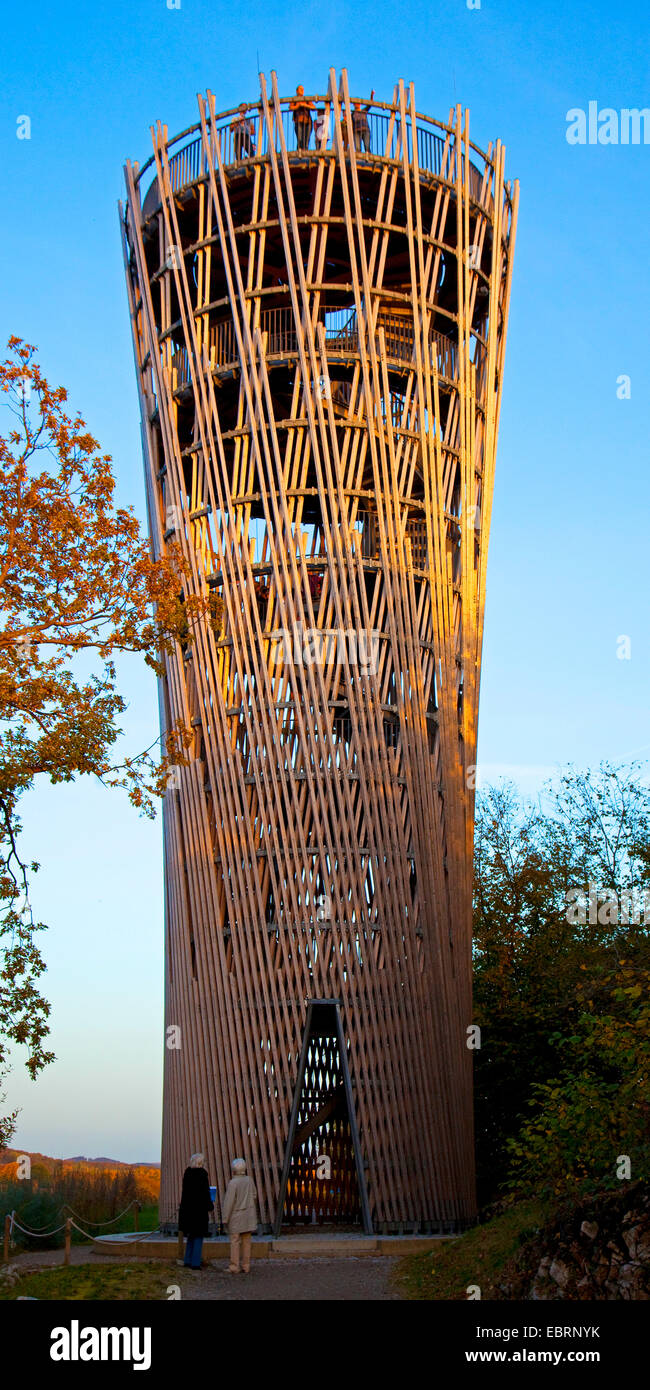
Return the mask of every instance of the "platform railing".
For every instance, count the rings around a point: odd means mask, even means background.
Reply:
[[[360,539],[361,553],[363,560],[377,560],[381,558],[381,548],[377,512],[359,509],[356,513],[354,532]],[[426,571],[429,563],[426,521],[418,516],[408,518],[405,528],[405,535],[410,544],[412,564],[415,569]]]
[[[262,312],[260,316],[260,332],[267,337],[267,356],[292,356],[299,351],[298,333],[292,309],[288,307],[277,307]],[[356,313],[347,309],[338,311],[321,311],[321,320],[324,324],[328,356],[347,356],[359,352],[359,333]],[[387,360],[408,363],[414,361],[415,339],[412,322],[400,315],[383,312],[379,316],[377,328],[383,330]],[[240,362],[233,322],[228,320],[210,325],[208,340],[209,365],[213,371],[233,370]],[[435,365],[439,376],[448,381],[456,381],[458,374],[458,345],[438,330],[432,330],[430,336],[431,365]],[[174,389],[190,383],[191,377],[189,354],[184,346],[173,354]],[[476,389],[480,393],[483,387],[485,354],[481,343],[475,340],[473,365],[476,371]]]
[[[389,159],[401,162],[405,151],[409,162],[413,161],[413,124],[409,116],[403,126],[400,114],[363,105],[356,118],[353,139],[359,160]],[[314,99],[309,121],[298,122],[287,100],[272,115],[273,146],[278,153],[281,149],[280,125],[288,154],[307,157],[335,149],[333,111],[326,111],[324,99]],[[252,159],[267,156],[270,143],[266,122],[257,105],[243,113],[217,117],[215,128],[219,136],[222,162],[228,167],[243,165]],[[415,122],[416,151],[419,171],[453,182],[456,178],[456,148],[453,136],[447,141],[432,124],[427,124],[420,119]],[[208,170],[201,138],[198,134],[168,156],[172,192],[178,193],[207,175]],[[470,160],[469,179],[471,197],[485,206],[491,206],[490,178],[485,179],[478,167]],[[143,209],[147,216],[159,204],[155,179],[144,200]],[[318,137],[313,118],[320,113],[326,113],[322,134]],[[348,149],[349,139],[346,120],[342,124],[343,148]],[[461,177],[464,177],[465,155],[461,152]],[[148,160],[141,173],[151,165]]]

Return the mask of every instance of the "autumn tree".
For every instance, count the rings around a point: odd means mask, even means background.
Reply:
[[[476,827],[474,941],[474,1016],[482,1029],[482,1048],[476,1055],[475,1087],[478,1164],[482,1200],[491,1199],[508,1179],[527,1192],[572,1183],[603,1169],[604,1156],[627,1135],[628,1147],[616,1151],[640,1153],[648,1077],[644,1052],[649,1017],[642,1003],[650,972],[650,792],[638,765],[619,769],[605,764],[594,773],[570,769],[533,804],[522,804],[512,786],[491,787],[479,797]]]
[[[0,1074],[11,1042],[25,1046],[27,1068],[33,1077],[54,1056],[46,1047],[49,1007],[38,986],[45,964],[37,939],[45,924],[34,921],[30,901],[30,876],[38,867],[21,853],[19,802],[39,776],[60,784],[90,774],[109,787],[125,789],[133,805],[147,815],[155,814],[156,798],[164,792],[170,762],[184,761],[190,733],[180,727],[169,730],[165,750],[154,747],[119,761],[116,752],[125,705],[118,688],[115,659],[119,653],[141,653],[151,669],[159,673],[164,654],[180,636],[189,641],[195,614],[183,597],[184,569],[178,548],[154,560],[132,509],[117,506],[111,457],[102,453],[81,416],[65,413],[66,390],[49,386],[36,360],[35,348],[12,336],[7,357],[0,365],[0,388],[11,427],[0,441],[0,786]],[[0,1146],[9,1143],[15,1117],[0,1121]]]

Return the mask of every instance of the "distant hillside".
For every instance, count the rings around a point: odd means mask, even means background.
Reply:
[[[107,1219],[128,1202],[137,1200],[146,1205],[158,1202],[160,1183],[160,1164],[141,1162],[130,1164],[104,1156],[93,1158],[79,1156],[60,1160],[41,1153],[12,1148],[0,1151],[0,1182],[3,1186],[25,1180],[28,1175],[19,1169],[18,1160],[26,1155],[30,1160],[29,1182],[25,1185],[32,1191],[46,1191],[73,1205],[91,1220]]]
[[[83,1226],[84,1220],[98,1229],[107,1222],[117,1230],[133,1230],[136,1203],[147,1230],[156,1225],[161,1173],[159,1164],[130,1164],[104,1156],[89,1158],[82,1156],[60,1159],[38,1152],[7,1148],[0,1152],[0,1197],[7,1210],[14,1208],[21,1223],[45,1231],[50,1226],[55,1247],[60,1241],[61,1216],[72,1213]]]
[[[130,1168],[160,1168],[160,1162],[140,1161],[131,1163],[102,1156],[92,1158],[84,1156],[75,1156],[62,1160],[65,1163],[84,1163],[95,1166],[115,1168],[121,1167]]]
[[[39,1164],[53,1171],[57,1167],[69,1165],[93,1167],[104,1169],[160,1169],[160,1163],[143,1161],[131,1163],[103,1156],[92,1158],[81,1155],[63,1159],[58,1159],[41,1153],[18,1149],[5,1149],[0,1151],[0,1167],[6,1164],[13,1164],[21,1156],[26,1154],[33,1164]]]
[[[40,1153],[11,1148],[0,1151],[0,1187],[5,1193],[15,1189],[24,1192],[24,1201],[30,1202],[36,1193],[41,1201],[45,1198],[53,1204],[52,1217],[68,1205],[91,1222],[103,1223],[130,1209],[135,1201],[143,1207],[155,1206],[158,1201],[160,1186],[160,1164],[135,1163],[130,1164],[104,1156],[93,1158],[82,1156],[59,1159]],[[18,1161],[26,1157],[30,1160],[29,1171]]]

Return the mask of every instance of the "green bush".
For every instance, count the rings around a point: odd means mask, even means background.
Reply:
[[[15,1181],[0,1185],[0,1211],[3,1217],[5,1213],[15,1211],[16,1219],[22,1226],[39,1233],[37,1238],[26,1236],[15,1227],[12,1238],[16,1247],[20,1249],[50,1249],[60,1247],[63,1243],[63,1232],[48,1237],[40,1232],[53,1230],[64,1222],[61,1199],[48,1190],[31,1191],[31,1183]]]
[[[568,1039],[556,1038],[564,1065],[556,1080],[535,1085],[528,1106],[531,1112],[516,1139],[509,1140],[508,1147],[512,1163],[507,1187],[521,1194],[579,1194],[593,1188],[617,1188],[622,1178],[647,1180],[650,1175],[650,1114],[649,1091],[650,1061],[650,972],[640,972],[621,961],[621,968],[608,981],[609,1007],[600,1009],[594,999],[580,996],[582,1007],[574,1033]],[[622,1161],[629,1158],[629,1172]]]

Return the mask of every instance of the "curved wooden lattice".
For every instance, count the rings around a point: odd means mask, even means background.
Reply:
[[[460,1226],[474,1216],[471,1056],[471,905],[474,766],[487,547],[518,191],[504,185],[504,151],[499,142],[484,155],[469,143],[469,113],[456,109],[445,126],[416,113],[414,93],[399,82],[392,103],[370,106],[362,139],[343,71],[340,87],[331,71],[319,139],[264,80],[243,141],[235,112],[216,115],[214,97],[199,98],[200,124],[177,142],[158,124],[149,174],[127,164],[128,205],[121,225],[141,402],[150,531],[157,553],[174,535],[191,561],[194,589],[211,595],[210,616],[168,662],[160,693],[163,730],[179,717],[196,730],[193,757],[165,798],[166,1020],[180,1046],[166,1049],[161,1211],[174,1211],[188,1153],[201,1147],[218,1184],[226,1183],[231,1157],[243,1153],[256,1177],[265,1224],[278,1220],[289,1130],[309,1000],[339,1000],[354,1114],[372,1220],[377,1228]],[[358,1213],[357,1195],[333,1204],[352,1220]],[[332,1144],[347,1122],[342,1112],[323,1133]]]

